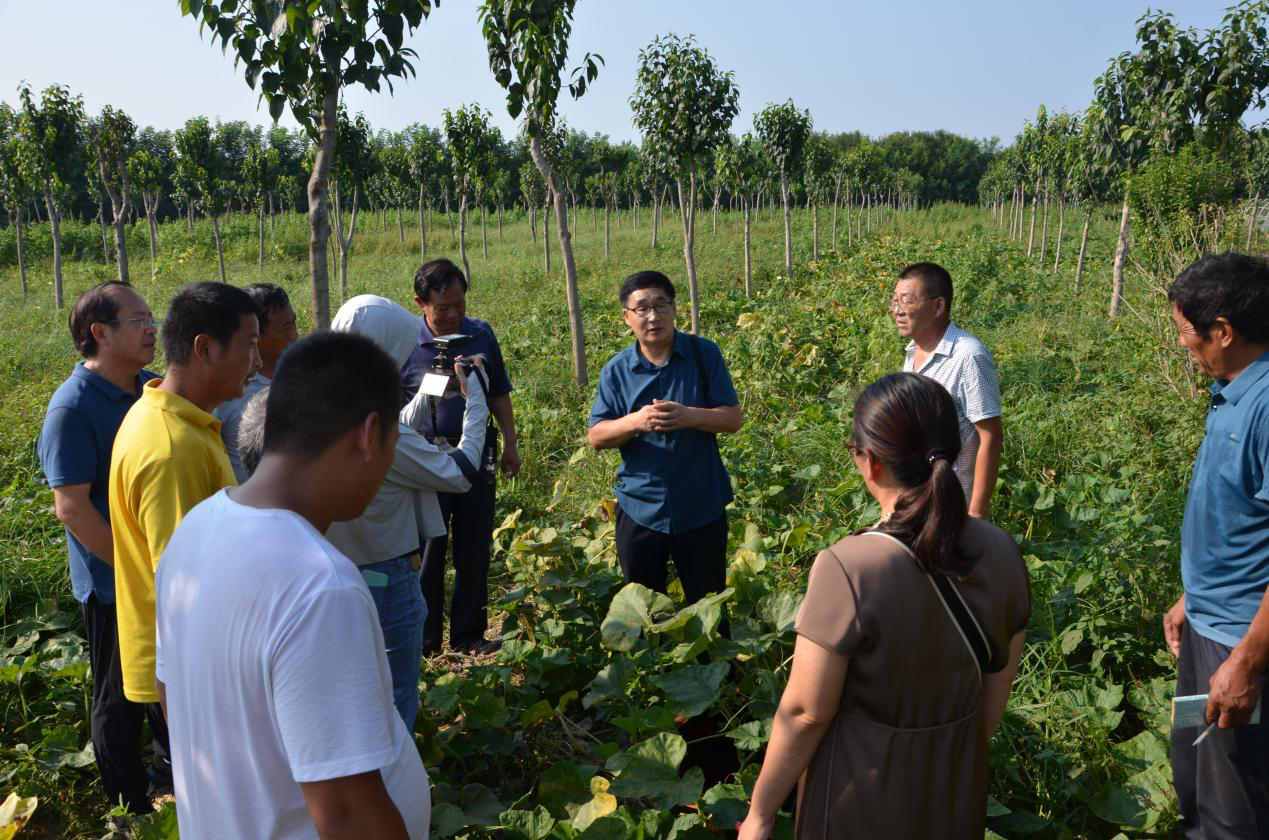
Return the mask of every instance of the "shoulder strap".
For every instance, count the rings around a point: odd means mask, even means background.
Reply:
[[[705,408],[712,407],[710,404],[709,391],[710,381],[704,364],[703,357],[700,347],[700,340],[699,336],[693,333],[689,333],[690,343],[692,348],[699,377],[702,394],[702,400]]]

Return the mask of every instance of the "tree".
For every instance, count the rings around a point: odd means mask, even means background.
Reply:
[[[149,246],[153,276],[155,262],[157,255],[157,214],[161,197],[161,191],[165,178],[164,161],[147,149],[139,149],[129,158],[128,169],[132,186],[140,192],[147,221]]]
[[[833,157],[824,134],[814,133],[809,136],[803,150],[802,161],[802,179],[812,211],[812,260],[818,260],[819,248],[819,208],[825,201],[831,201]]]
[[[793,278],[793,268],[791,229],[791,215],[789,199],[789,178],[797,169],[804,145],[812,127],[812,121],[809,111],[798,111],[791,99],[780,105],[769,104],[764,110],[755,116],[754,124],[756,133],[768,156],[773,162],[778,172],[784,215],[785,253],[785,278]]]
[[[19,165],[23,178],[41,192],[50,223],[53,253],[54,297],[56,308],[64,307],[61,237],[60,225],[63,205],[69,196],[73,173],[82,156],[80,128],[84,116],[81,97],[72,97],[65,86],[53,85],[45,89],[37,103],[29,86],[24,85],[18,89],[21,103],[17,123]]]
[[[174,145],[176,153],[176,168],[182,182],[190,191],[189,197],[212,221],[220,278],[222,282],[227,282],[219,217],[225,212],[230,188],[228,181],[228,163],[220,146],[214,141],[211,126],[205,118],[199,117],[187,121],[184,127],[174,133]]]
[[[430,210],[431,202],[427,197],[440,191],[444,160],[443,144],[438,130],[421,125],[415,125],[406,130],[409,136],[408,148],[410,175],[418,190],[418,206],[420,230],[420,257],[426,259],[427,253],[427,232],[425,216],[425,208]]]
[[[576,0],[483,0],[479,13],[488,50],[490,67],[496,81],[506,92],[507,111],[512,118],[524,117],[524,130],[529,139],[529,153],[546,183],[554,203],[559,243],[564,262],[575,383],[580,388],[587,386],[588,378],[585,362],[584,336],[576,269],[568,223],[566,201],[556,173],[543,148],[544,138],[557,130],[556,110],[568,48]],[[568,89],[574,99],[581,97],[596,77],[603,57],[587,53],[572,74]]]
[[[1245,251],[1252,251],[1253,235],[1258,226],[1259,209],[1262,196],[1269,191],[1269,131],[1260,129],[1249,133],[1247,160],[1244,171],[1244,176],[1247,182],[1248,194],[1251,198]]]
[[[265,251],[264,244],[264,224],[266,200],[275,183],[281,163],[279,151],[258,141],[249,147],[241,164],[240,173],[244,196],[250,205],[256,210],[257,218],[258,250],[257,259],[258,267],[263,267]]]
[[[705,49],[696,45],[693,38],[671,34],[657,39],[640,52],[635,91],[631,99],[635,125],[642,133],[651,156],[662,161],[675,179],[684,234],[684,250],[691,303],[692,333],[699,333],[699,298],[694,253],[694,243],[698,169],[710,153],[725,140],[738,109],[738,90],[733,82],[733,73],[721,71]]]
[[[465,105],[454,111],[445,108],[443,115],[444,130],[459,192],[459,251],[465,273],[470,283],[471,275],[467,255],[465,236],[469,195],[474,191],[477,181],[481,178],[486,158],[490,153],[492,141],[492,129],[489,112],[477,105]]]
[[[409,143],[411,138],[408,132],[386,133],[381,135],[379,162],[381,184],[387,201],[395,209],[397,222],[399,242],[404,243],[404,234],[402,212],[404,206],[411,196],[413,183]]]
[[[18,116],[7,104],[0,102],[0,208],[6,211],[15,230],[16,252],[22,295],[26,295],[28,287],[25,260],[23,218],[26,204],[34,198],[34,192],[20,165],[20,148],[21,138],[18,132]]]
[[[334,223],[339,262],[341,301],[347,290],[347,272],[349,251],[355,233],[362,191],[374,175],[377,162],[372,149],[373,134],[368,122],[360,112],[350,120],[342,107],[337,114],[337,134],[344,139],[336,147],[332,171],[334,186]],[[343,225],[343,197],[351,192],[351,205],[350,220],[346,237]]]
[[[746,298],[751,295],[751,261],[750,257],[751,227],[751,207],[757,201],[767,164],[760,146],[749,133],[738,142],[731,138],[717,150],[715,157],[716,175],[730,192],[740,198],[744,217],[743,256],[744,287]]]
[[[118,277],[121,282],[129,282],[125,214],[131,199],[131,187],[128,161],[133,149],[136,132],[136,125],[123,111],[106,106],[98,118],[87,121],[85,125],[92,155],[92,162],[111,203]]]
[[[522,197],[525,203],[532,238],[535,246],[537,242],[536,221],[536,211],[540,206],[543,210],[545,223],[546,207],[549,197],[545,181],[533,161],[529,160],[522,164],[519,173],[519,181]],[[545,258],[544,273],[550,275],[550,243],[544,229],[543,241]]]
[[[180,0],[182,13],[200,20],[200,26],[221,41],[222,50],[233,44],[235,64],[243,67],[246,82],[254,89],[257,84],[275,122],[289,104],[295,118],[318,144],[308,185],[310,236],[309,254],[313,318],[317,329],[329,327],[329,281],[325,252],[330,231],[328,204],[328,178],[335,151],[338,96],[341,87],[359,85],[376,92],[385,81],[392,90],[392,79],[413,75],[415,51],[403,45],[406,30],[413,32],[432,11],[432,0],[360,0],[353,2],[268,3],[257,0],[224,0],[220,4],[198,0]]]

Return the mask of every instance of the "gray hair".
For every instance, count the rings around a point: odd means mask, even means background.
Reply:
[[[259,464],[264,448],[264,438],[266,407],[269,388],[265,387],[250,398],[243,410],[238,429],[238,446],[240,461],[248,478],[253,474]]]

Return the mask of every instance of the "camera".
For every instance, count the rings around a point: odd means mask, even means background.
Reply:
[[[437,351],[430,367],[425,376],[425,388],[429,394],[443,399],[447,399],[461,394],[455,370],[455,353],[472,340],[470,335],[456,333],[432,338]],[[460,363],[464,377],[471,367],[464,363]]]

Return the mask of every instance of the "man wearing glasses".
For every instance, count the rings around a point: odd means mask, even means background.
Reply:
[[[725,559],[728,525],[725,507],[733,498],[729,477],[719,454],[715,435],[739,430],[743,417],[723,355],[714,342],[675,330],[675,288],[666,276],[656,271],[642,271],[624,279],[619,294],[624,319],[637,340],[604,365],[589,422],[588,442],[596,449],[619,448],[622,459],[617,481],[616,548],[625,579],[664,593],[667,588],[667,561],[672,557],[688,604],[725,587]]]
[[[975,338],[957,327],[949,318],[953,296],[952,279],[946,269],[934,263],[924,262],[908,266],[900,272],[890,304],[890,311],[901,336],[908,339],[903,370],[930,377],[944,386],[952,396],[957,407],[962,448],[954,468],[965,492],[969,516],[989,518],[991,497],[996,483],[1002,444],[1001,402],[996,368],[990,352]]]
[[[153,776],[159,787],[170,786],[167,727],[158,704],[133,703],[124,696],[119,655],[113,566],[114,558],[108,502],[108,482],[112,446],[124,416],[141,395],[145,382],[159,377],[144,368],[155,358],[156,326],[147,302],[128,285],[112,280],[85,291],[75,302],[69,318],[71,337],[82,359],[50,400],[38,446],[41,463],[54,497],[56,517],[65,525],[72,590],[83,614],[92,672],[91,736],[103,786],[108,798],[138,814],[150,811],[150,777],[142,760],[142,722],[148,718],[154,741]]]

